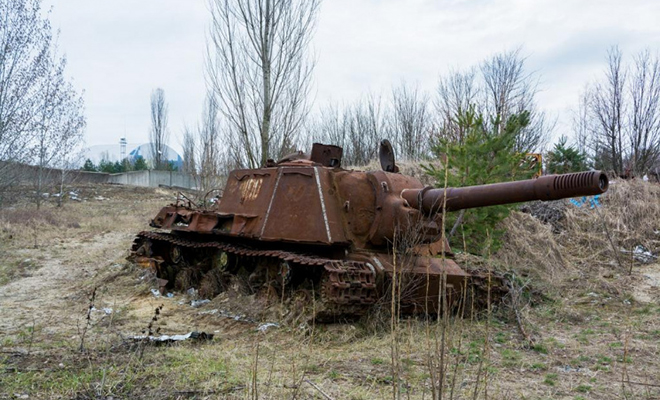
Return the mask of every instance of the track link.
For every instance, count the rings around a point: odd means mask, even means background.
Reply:
[[[365,314],[378,298],[375,269],[364,262],[336,260],[301,254],[280,250],[262,250],[216,241],[198,241],[192,240],[168,233],[148,231],[139,232],[133,243],[129,259],[143,266],[149,266],[158,273],[160,264],[166,259],[160,254],[155,254],[150,250],[145,251],[144,244],[156,242],[167,243],[191,249],[217,249],[244,259],[274,258],[295,265],[298,273],[312,275],[311,271],[305,267],[313,269],[322,269],[320,276],[319,289],[321,304],[314,318],[321,320],[325,320],[359,316]]]

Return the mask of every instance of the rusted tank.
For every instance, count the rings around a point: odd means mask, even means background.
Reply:
[[[297,154],[259,169],[232,170],[219,200],[212,207],[201,207],[183,198],[161,210],[149,224],[157,230],[139,232],[133,245],[130,259],[156,272],[162,289],[197,287],[205,298],[217,295],[226,280],[241,277],[250,291],[264,293],[277,299],[294,298],[317,302],[316,316],[323,319],[364,314],[386,294],[390,293],[393,274],[402,277],[405,284],[397,285],[403,312],[420,313],[437,311],[440,291],[456,298],[476,278],[465,272],[453,259],[448,243],[441,238],[442,210],[453,211],[468,208],[536,200],[552,200],[569,197],[600,194],[607,190],[608,180],[604,173],[597,171],[545,176],[535,179],[470,187],[439,189],[426,187],[416,178],[398,173],[390,143],[384,140],[381,146],[382,171],[368,172],[343,169],[341,165],[342,149],[337,146],[314,144],[310,155]]]

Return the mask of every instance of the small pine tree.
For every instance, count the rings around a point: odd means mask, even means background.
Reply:
[[[123,166],[123,164],[118,161],[115,161],[112,165],[112,169],[113,173],[118,173],[125,172]]]
[[[566,145],[567,140],[567,136],[562,136],[559,141],[547,155],[547,169],[548,173],[558,174],[582,171],[588,168],[586,155],[580,152],[574,147]]]
[[[99,163],[98,167],[98,171],[108,173],[114,173],[114,165],[111,161],[104,159],[102,159]]]
[[[462,144],[441,139],[433,146],[432,151],[438,157],[444,158],[448,161],[439,169],[427,165],[426,170],[441,186],[445,182],[445,168],[449,168],[448,187],[456,187],[478,185],[531,178],[535,171],[526,155],[515,152],[516,138],[529,123],[529,114],[524,112],[510,116],[500,132],[487,129],[482,116],[477,114],[473,109],[459,113],[455,121],[466,133]],[[500,247],[500,238],[504,232],[497,225],[508,215],[513,205],[498,205],[481,208],[476,208],[448,214],[445,227],[451,230],[458,220],[465,234],[467,251],[480,254],[490,246],[492,252]],[[494,120],[492,126],[499,126]]]
[[[146,170],[148,169],[148,166],[145,160],[142,156],[137,156],[134,161],[133,166],[133,170],[137,171]]]
[[[122,172],[127,172],[133,170],[132,165],[128,158],[124,158],[121,162],[121,166]]]
[[[91,160],[92,159],[87,159],[84,164],[82,169],[83,171],[96,172],[97,170],[96,166],[94,164]]]

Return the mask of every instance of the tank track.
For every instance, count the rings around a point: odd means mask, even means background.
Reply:
[[[134,261],[137,257],[144,256],[151,257],[157,254],[139,254],[141,247],[146,240],[163,242],[187,248],[204,248],[217,249],[236,256],[240,256],[242,259],[273,258],[296,265],[322,268],[319,291],[321,303],[314,318],[318,320],[329,320],[347,317],[357,317],[365,314],[378,298],[375,269],[364,262],[335,260],[301,254],[280,250],[260,250],[230,243],[214,241],[198,241],[192,240],[168,233],[148,231],[143,231],[137,234],[132,246],[130,259]]]

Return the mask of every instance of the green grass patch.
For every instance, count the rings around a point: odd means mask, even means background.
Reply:
[[[545,378],[543,383],[549,386],[555,386],[558,376],[556,373],[549,373],[545,375]]]

